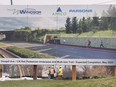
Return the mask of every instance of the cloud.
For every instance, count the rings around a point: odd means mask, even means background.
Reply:
[[[39,28],[42,29],[57,29],[64,26],[65,22],[65,19],[67,18],[63,18],[49,17],[37,17],[39,18],[31,17],[28,18],[24,17],[26,18],[22,17],[16,17],[18,18],[12,17],[1,17],[0,20],[0,30],[12,30],[21,28],[27,26],[32,28],[33,29]]]
[[[33,18],[29,19],[34,22],[32,24],[33,26],[31,27],[36,27],[34,28],[38,27],[42,29],[56,29],[56,20],[55,22],[54,18],[46,18],[48,17],[42,18],[43,17],[39,18]]]
[[[0,20],[0,30],[4,30],[2,29],[7,30],[11,30],[16,29],[29,25],[31,23],[28,24],[27,20],[24,18],[13,18],[5,17],[1,17]]]

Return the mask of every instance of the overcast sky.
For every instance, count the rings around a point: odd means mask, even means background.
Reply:
[[[0,17],[0,31],[9,30],[19,29],[26,26],[31,27],[33,29],[38,29],[36,28],[45,29],[57,29],[63,27],[65,27],[65,22],[66,18],[61,17],[63,18],[48,17],[36,17],[38,18],[34,17],[28,17],[30,18],[22,17]]]
[[[54,5],[58,4],[56,5],[60,4],[62,5],[63,4],[116,4],[116,0],[13,0],[14,5],[49,5],[47,4],[51,5],[56,4]],[[10,5],[10,0],[0,0],[0,5]]]

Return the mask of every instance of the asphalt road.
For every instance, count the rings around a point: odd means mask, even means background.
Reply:
[[[72,46],[56,45],[51,45],[53,44],[49,45],[36,44],[28,43],[20,43],[10,42],[6,42],[9,44],[24,48],[25,48],[38,52],[44,53],[58,57],[65,58],[66,60],[66,58],[70,59],[68,58],[74,59],[72,58],[77,59],[115,59],[116,57],[116,51],[110,50],[95,49],[91,48],[87,48],[77,47]]]

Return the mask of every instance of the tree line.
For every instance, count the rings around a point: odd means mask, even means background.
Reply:
[[[73,17],[72,20],[69,16],[66,20],[65,29],[66,33],[77,33],[81,34],[82,33],[91,31],[95,32],[101,30],[114,30],[112,31],[116,30],[116,10],[115,6],[113,6],[111,5],[107,11],[108,12],[104,11],[102,13],[102,17],[97,17],[97,13],[96,16],[91,18],[91,17],[86,18],[84,17],[80,19],[76,17]]]
[[[16,29],[13,34],[11,40],[16,41],[21,41],[32,42],[38,39],[44,35],[48,33],[51,34],[49,33],[54,33],[57,31],[55,30],[42,29],[36,28],[38,29],[33,30],[29,27],[23,27],[25,28]],[[41,38],[41,42],[42,40],[44,38]]]

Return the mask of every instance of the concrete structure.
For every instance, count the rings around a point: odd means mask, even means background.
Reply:
[[[54,40],[56,36],[58,39],[60,36],[60,34],[46,34],[44,37],[44,44],[49,41],[52,40]]]
[[[86,38],[82,37],[60,37],[60,40],[61,44],[64,44],[64,40],[65,40],[65,44],[70,45],[74,45],[83,46],[87,46],[87,40],[89,39],[91,42],[91,46],[94,47],[100,47],[101,41],[102,40],[104,47],[107,48],[116,49],[116,38],[96,38],[92,37],[94,38],[90,38],[84,37]]]
[[[0,33],[5,34],[5,40],[6,40],[10,41],[14,32],[15,31],[0,31]]]

